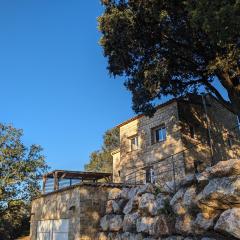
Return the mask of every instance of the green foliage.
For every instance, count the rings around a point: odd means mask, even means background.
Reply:
[[[29,228],[29,207],[31,198],[37,196],[40,192],[39,180],[43,174],[47,169],[41,147],[37,145],[33,145],[28,149],[22,142],[21,138],[23,134],[22,130],[19,130],[11,126],[0,124],[0,239],[14,239],[21,233]]]
[[[156,197],[158,194],[163,192],[163,190],[160,186],[156,186],[156,189],[154,193]]]
[[[119,129],[117,128],[113,128],[113,129],[106,131],[103,137],[103,144],[102,149],[98,151],[94,151],[90,156],[90,160],[88,164],[85,165],[85,169],[86,171],[103,172],[112,172],[112,158],[111,153],[115,148],[119,147]]]
[[[215,95],[220,101],[240,115],[240,0],[201,0],[197,1],[187,0],[102,0],[105,10],[103,15],[99,17],[99,28],[102,33],[100,43],[104,50],[104,54],[108,59],[108,67],[110,74],[123,76],[127,78],[125,85],[133,94],[133,109],[137,112],[143,112],[151,115],[154,111],[153,104],[163,96],[179,96],[190,92],[197,93],[203,89]],[[226,101],[217,89],[214,81],[215,79],[225,88],[231,101]]]

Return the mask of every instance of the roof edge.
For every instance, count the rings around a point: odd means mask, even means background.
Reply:
[[[133,121],[143,117],[145,116],[144,114],[140,114],[138,115],[133,117],[123,122],[116,126],[116,128],[119,128]],[[154,108],[157,110],[168,105],[172,104],[173,102],[177,102],[179,98],[175,98],[171,99],[167,101],[164,103],[158,105]]]

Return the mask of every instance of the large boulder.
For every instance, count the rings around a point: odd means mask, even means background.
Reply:
[[[177,233],[179,234],[188,235],[192,233],[193,231],[194,223],[193,218],[190,214],[186,214],[182,216],[176,218],[175,228]]]
[[[137,192],[137,196],[138,195],[140,196],[145,193],[150,193],[154,194],[156,190],[156,188],[153,184],[147,183],[147,184],[140,186]]]
[[[129,200],[133,198],[136,194],[139,188],[137,187],[133,187],[135,188],[123,188],[120,194],[120,196],[122,199]]]
[[[227,234],[231,235],[239,239],[240,239],[240,208],[233,208],[225,211],[221,214],[214,228],[214,230]]]
[[[149,234],[155,237],[166,236],[171,235],[173,233],[174,225],[169,219],[166,215],[159,215],[154,218],[154,223],[150,226],[149,230]]]
[[[136,196],[132,198],[127,202],[127,203],[124,208],[123,211],[124,214],[128,214],[136,210],[137,210],[138,206],[139,198],[140,197]]]
[[[138,233],[144,233],[149,234],[149,230],[154,223],[154,218],[152,217],[142,217],[138,219],[137,218],[136,228]]]
[[[146,193],[142,195],[139,200],[139,210],[141,211],[142,215],[149,215],[153,216],[157,214],[157,204],[155,200],[155,195],[154,195],[150,193]]]
[[[113,232],[117,232],[121,230],[122,228],[122,216],[120,215],[112,215],[109,220],[109,230]]]
[[[208,184],[203,190],[202,192],[198,194],[197,199],[199,208],[201,208],[203,212],[207,209],[206,206],[211,210],[212,209],[218,210],[221,209],[223,210],[235,207],[240,207],[240,176],[230,176],[232,177],[227,177],[217,178],[211,179]],[[214,210],[213,213],[214,215]]]
[[[208,167],[207,169],[197,176],[197,180],[200,181],[208,180],[209,179],[219,177],[225,177],[237,175],[240,175],[240,160],[238,159],[232,159],[225,161],[221,161],[219,162],[215,165],[211,167]]]
[[[138,212],[136,212],[131,214],[127,214],[124,216],[123,223],[123,231],[126,232],[135,232],[136,230],[136,224],[137,220],[140,216]]]
[[[196,204],[196,186],[191,186],[187,188],[183,196],[183,205],[187,208],[189,208]]]
[[[121,215],[117,215],[111,214],[109,215],[105,215],[102,219],[101,217],[100,224],[100,225],[103,231],[106,232],[104,231],[109,231],[116,232],[122,229],[122,217]]]
[[[194,174],[188,174],[190,175],[186,175],[179,183],[179,186],[182,187],[187,187],[191,186],[197,182],[196,175]]]
[[[106,210],[106,214],[119,213],[120,213],[121,209],[117,201],[116,203],[116,200],[109,200],[108,202],[107,200]]]
[[[170,204],[175,214],[179,216],[183,215],[190,211],[194,206],[195,209],[196,203],[196,186],[193,185],[188,187],[183,187],[179,189],[173,197],[170,202]]]
[[[196,218],[194,222],[194,232],[197,234],[199,234],[208,230],[212,228],[213,228],[214,224],[215,217],[211,218],[205,218],[203,214],[202,213],[198,213]]]
[[[118,188],[114,188],[110,190],[108,195],[108,199],[110,200],[114,200],[120,198],[121,191],[122,190]]]
[[[187,213],[187,210],[183,203],[183,198],[186,191],[186,188],[180,188],[173,197],[170,202],[170,204],[175,214],[181,216],[179,215],[183,215]]]
[[[137,219],[137,225],[136,223],[137,231],[138,232],[148,234],[154,237],[166,236],[171,234],[173,231],[173,227],[166,215],[158,215],[160,216],[152,217],[144,217]]]

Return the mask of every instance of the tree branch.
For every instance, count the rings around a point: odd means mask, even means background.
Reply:
[[[224,106],[231,109],[233,112],[234,110],[229,101],[225,100],[220,93],[208,80],[204,79],[202,80],[204,81],[202,81],[205,86],[211,91]]]

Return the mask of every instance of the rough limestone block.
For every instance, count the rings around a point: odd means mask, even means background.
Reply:
[[[136,210],[137,210],[138,207],[139,197],[135,196],[136,197],[131,198],[127,203],[124,208],[123,211],[124,214],[128,214]]]
[[[108,199],[110,200],[114,200],[120,198],[121,190],[122,189],[114,188],[109,191]]]
[[[109,220],[109,229],[110,231],[117,232],[121,230],[122,228],[122,216],[120,215],[112,215]]]
[[[225,177],[237,175],[240,175],[240,160],[238,159],[232,159],[225,161],[221,161],[214,165],[214,166],[206,168],[206,170],[197,176],[198,181],[202,181],[207,180],[218,177]]]
[[[153,216],[157,214],[157,204],[155,200],[155,195],[154,195],[150,193],[145,193],[140,197],[139,202],[139,210],[141,211],[142,215],[148,215]]]
[[[126,232],[135,232],[136,230],[136,224],[137,220],[140,216],[138,212],[136,212],[131,214],[127,214],[124,216],[123,223],[123,231]]]
[[[203,230],[203,232],[208,230],[212,228],[213,228],[214,224],[214,221],[217,215],[215,217],[211,218],[205,218],[203,214],[202,213],[198,213],[194,223],[195,228],[194,226],[194,229],[195,233],[201,233]]]
[[[198,194],[196,199],[198,202],[198,206],[202,209],[203,209],[207,206],[210,208],[218,210],[221,209],[227,209],[235,207],[240,207],[240,176],[231,176],[233,177],[229,177],[215,178],[210,180],[207,186],[206,185],[202,192]]]
[[[240,239],[240,208],[233,208],[225,211],[221,214],[214,228],[214,230],[222,232],[233,236],[239,239]]]

